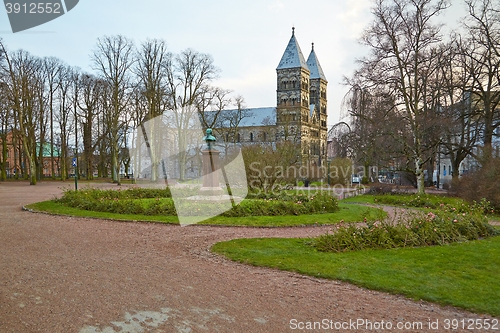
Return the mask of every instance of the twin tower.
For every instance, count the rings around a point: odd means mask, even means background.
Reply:
[[[320,166],[326,162],[327,146],[327,79],[321,67],[312,44],[312,49],[306,62],[295,36],[295,28],[292,28],[292,35],[279,64],[277,68],[277,95],[276,122],[279,139],[299,142],[302,152],[302,160],[314,166]]]

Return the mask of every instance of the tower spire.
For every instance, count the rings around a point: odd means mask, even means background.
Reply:
[[[303,68],[309,70],[305,59],[302,53],[299,45],[296,39],[295,32],[295,28],[293,25],[292,30],[292,35],[283,55],[277,69],[294,68]]]
[[[310,54],[306,62],[311,74],[311,79],[317,79],[319,78],[324,80],[327,81],[326,77],[317,58],[314,48],[314,41],[312,44],[312,49]]]

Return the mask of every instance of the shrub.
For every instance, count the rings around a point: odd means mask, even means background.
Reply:
[[[471,203],[478,198],[484,198],[491,202],[493,209],[500,212],[500,158],[494,158],[480,169],[472,173],[466,175],[452,184],[452,192],[453,194],[466,200]]]
[[[104,190],[89,188],[78,191],[69,190],[64,192],[62,197],[55,201],[67,206],[92,211],[106,212],[110,213],[127,214],[162,215],[175,215],[175,210],[169,189],[132,188],[125,190]],[[159,208],[160,202],[161,197],[161,208]],[[154,198],[158,200],[149,200]]]
[[[273,146],[265,144],[257,144],[243,147],[242,152],[245,163],[245,170],[247,177],[248,187],[254,189],[272,189],[276,185],[295,184],[298,176],[297,169],[298,169],[297,162],[299,162],[298,157],[300,153],[300,145],[288,141],[284,141]]]
[[[352,160],[345,158],[337,158],[332,159],[328,166],[328,171],[330,181],[330,185],[340,184],[345,185],[350,184],[352,176],[353,167]]]
[[[311,244],[320,251],[333,252],[341,252],[365,249],[386,249],[390,248],[441,245],[483,238],[499,234],[498,230],[489,225],[479,206],[471,206],[466,213],[448,212],[446,208],[440,209],[435,213],[431,212],[425,215],[421,213],[399,223],[393,223],[387,220],[380,222],[367,222],[365,227],[351,223],[337,225],[333,234],[328,233],[314,239]]]
[[[379,183],[377,183],[370,187],[370,189],[369,193],[372,194],[385,194],[392,193],[393,191],[393,186],[389,184]]]
[[[124,190],[119,189],[117,190],[104,190],[93,188],[88,188],[77,191],[69,190],[64,191],[63,196],[58,201],[62,203],[71,203],[72,201],[87,200],[94,200],[129,199],[158,198],[170,198],[171,194],[168,187],[161,189],[143,188],[135,187]]]
[[[450,209],[455,208],[460,210],[465,209],[469,209],[469,205],[464,201],[462,199],[444,196],[437,195],[423,194],[424,195],[416,194],[389,194],[385,193],[387,194],[376,196],[374,202],[383,204],[403,206],[421,208],[431,208],[433,209],[438,208],[442,208],[446,206]]]
[[[291,193],[285,191],[276,193],[254,193],[249,195],[254,199],[243,200],[239,205],[224,213],[224,204],[219,204],[212,202],[203,202],[188,200],[180,200],[177,204],[183,205],[183,212],[190,211],[190,206],[197,207],[191,211],[193,215],[219,215],[222,211],[224,216],[232,217],[251,216],[268,216],[312,214],[330,213],[338,211],[338,201],[331,194],[324,192],[313,193],[312,195]],[[85,210],[122,214],[161,215],[177,215],[173,199],[170,196],[170,192],[156,190],[146,191],[124,191],[88,189],[80,191],[66,191],[62,198],[55,200],[64,205]],[[150,197],[155,194],[168,194],[169,197]]]
[[[273,198],[246,200],[243,201],[232,209],[222,214],[224,216],[232,217],[247,216],[275,216],[294,215],[313,214],[332,213],[339,210],[337,199],[327,193],[319,193],[312,196],[303,195],[289,196],[284,195],[282,198]]]

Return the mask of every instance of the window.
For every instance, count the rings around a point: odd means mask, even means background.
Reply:
[[[241,135],[239,132],[237,135],[237,142],[241,142]]]
[[[254,141],[254,137],[253,133],[250,133],[250,141],[253,142]]]

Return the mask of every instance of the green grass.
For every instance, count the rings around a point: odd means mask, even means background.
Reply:
[[[124,221],[134,221],[155,222],[173,224],[179,224],[177,216],[152,216],[133,214],[121,214],[102,212],[97,212],[79,209],[66,206],[51,200],[27,205],[26,208],[36,211],[44,212],[57,215],[64,215],[82,217],[87,217],[105,219]]]
[[[441,204],[449,205],[454,207],[458,207],[464,204],[468,206],[468,204],[463,199],[441,195],[435,195],[427,194],[423,195],[411,194],[392,194],[374,195],[367,194],[349,198],[342,200],[345,202],[353,203],[376,204],[381,204],[416,208],[433,207],[437,207]]]
[[[500,316],[500,236],[484,240],[450,245],[419,248],[403,248],[387,250],[368,250],[340,253],[328,253],[320,252],[307,244],[310,240],[304,239],[239,239],[216,244],[212,247],[213,251],[236,261],[258,266],[263,266],[296,272],[316,277],[346,281],[367,288],[403,295],[416,300],[421,299],[462,308],[478,313],[488,313],[494,316]]]
[[[500,215],[496,214],[492,214],[494,215],[489,215],[488,218],[489,221],[492,222],[500,222]]]
[[[351,204],[343,204],[342,201],[339,205],[340,211],[333,213],[310,215],[288,216],[254,216],[233,218],[229,217],[222,217],[218,216],[202,222],[198,224],[213,225],[236,226],[259,227],[288,227],[293,226],[334,224],[344,220],[344,222],[357,222],[362,221],[365,217],[369,220],[376,220],[387,215],[380,209]],[[41,211],[53,214],[110,219],[114,220],[135,221],[159,222],[166,223],[178,223],[177,216],[153,216],[129,214],[120,214],[88,211],[75,208],[68,207],[53,201],[46,201],[29,205],[26,207],[37,211]]]
[[[370,204],[376,204],[376,202],[374,201],[377,196],[365,194],[363,195],[361,195],[348,198],[342,200],[341,202],[348,203]]]
[[[359,205],[347,204],[340,202],[339,205],[340,210],[334,213],[330,213],[310,215],[286,216],[253,216],[233,218],[223,217],[218,216],[198,224],[217,225],[240,226],[263,227],[283,227],[309,225],[325,225],[338,223],[343,220],[345,222],[360,222],[366,217],[367,220],[374,221],[382,218],[388,215],[383,210]]]

